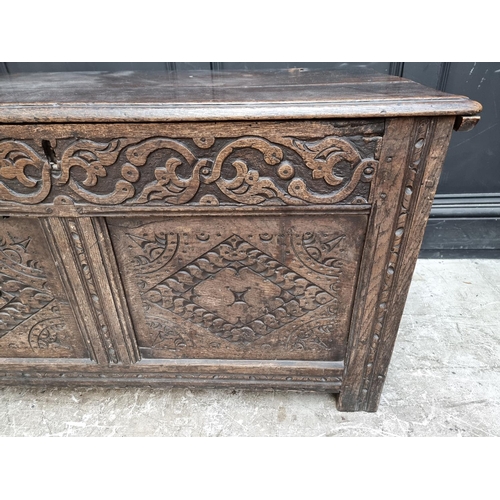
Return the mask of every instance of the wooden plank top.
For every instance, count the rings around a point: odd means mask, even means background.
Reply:
[[[473,115],[481,111],[482,105],[465,97],[444,93],[402,78],[380,74],[363,68],[354,70],[334,70],[330,71],[301,69],[243,72],[182,71],[173,73],[155,72],[122,72],[20,73],[0,77],[0,123],[107,122],[149,122],[184,121],[355,118],[404,116]]]

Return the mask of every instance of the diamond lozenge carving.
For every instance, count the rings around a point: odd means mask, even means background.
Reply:
[[[298,274],[235,234],[227,239],[144,293],[143,298],[148,309],[158,307],[169,311],[193,323],[207,328],[214,334],[231,342],[251,342],[269,334],[283,326],[333,300],[334,296]]]

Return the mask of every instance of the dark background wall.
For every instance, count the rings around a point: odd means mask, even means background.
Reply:
[[[94,62],[80,63],[25,63],[7,62],[0,64],[0,73],[76,71],[112,71],[141,70],[170,72],[199,69],[215,71],[290,68],[296,67],[330,69],[360,66],[369,67],[379,72],[405,77],[434,88],[451,93],[465,95],[480,102],[483,106],[480,123],[470,133],[454,133],[424,240],[422,256],[443,257],[500,257],[500,63],[436,62],[337,62],[333,63],[285,62],[248,63],[240,62],[212,62],[190,63],[185,62],[127,63],[98,63]]]

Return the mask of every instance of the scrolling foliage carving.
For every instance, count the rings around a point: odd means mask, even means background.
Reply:
[[[42,202],[49,194],[51,187],[51,170],[49,162],[41,156],[31,147],[19,141],[4,140],[0,142],[0,200],[18,202],[26,204],[36,204]]]
[[[46,289],[46,279],[37,263],[27,251],[31,240],[17,241],[9,237],[0,237],[0,338],[12,329],[48,305],[53,299],[52,295]]]
[[[31,204],[43,202],[49,195],[68,195],[73,201],[104,205],[118,205],[123,203],[137,205],[153,203],[167,205],[197,204],[202,205],[234,204],[257,205],[262,204],[305,205],[310,204],[367,203],[370,182],[377,169],[376,151],[380,137],[363,138],[357,137],[345,138],[329,137],[308,141],[290,137],[277,136],[270,139],[254,136],[217,140],[212,137],[188,139],[176,139],[157,137],[139,141],[129,138],[118,138],[107,142],[79,139],[64,147],[52,179],[50,164],[31,147],[18,141],[0,141],[0,199]],[[26,174],[28,168],[38,174],[38,178]],[[373,147],[363,148],[360,143],[372,143]],[[8,186],[10,180],[15,186]]]
[[[22,336],[27,338],[20,342],[13,336],[8,348],[15,350],[21,344],[28,346],[34,351],[41,349],[61,348],[71,350],[64,343],[66,325],[60,314],[59,305],[47,286],[47,278],[29,250],[32,238],[27,238],[23,240],[14,238],[9,235],[0,236],[0,339],[20,327]]]

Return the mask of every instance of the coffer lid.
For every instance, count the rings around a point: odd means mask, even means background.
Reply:
[[[241,72],[230,71],[128,72],[19,73],[0,77],[0,123],[101,122],[146,122],[236,120],[359,118],[407,116],[475,115],[483,109],[480,104],[465,97],[444,93],[402,78],[377,73],[369,69],[358,68],[353,70],[315,70],[299,69]]]

